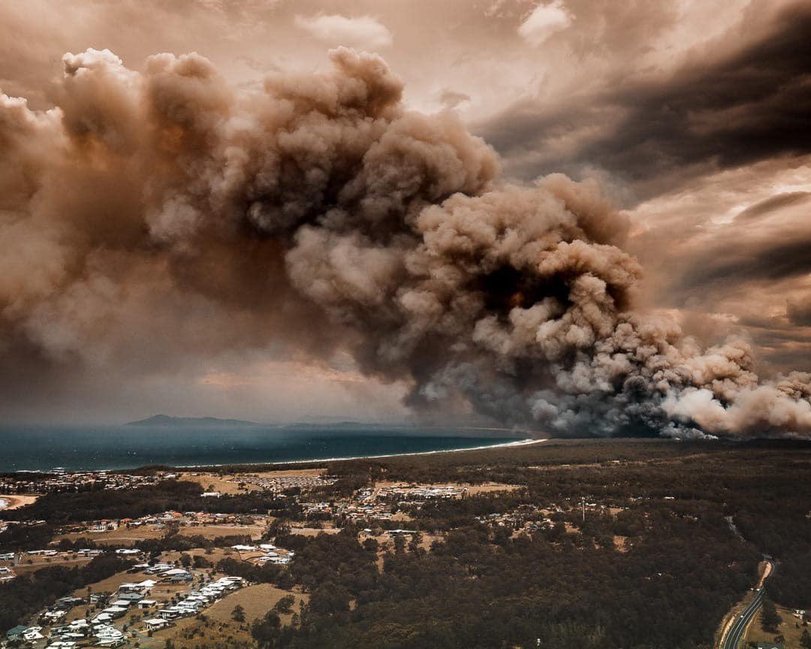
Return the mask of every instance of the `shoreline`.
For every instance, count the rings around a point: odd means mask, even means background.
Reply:
[[[399,453],[320,458],[257,462],[248,462],[176,465],[144,465],[128,468],[69,469],[66,473],[77,473],[122,472],[145,469],[154,466],[164,466],[168,469],[195,469],[216,468],[226,466],[273,466],[339,462],[368,459],[380,459],[441,454],[525,446],[546,442],[551,438],[526,438],[501,443],[482,445],[472,447],[441,449],[426,451],[418,451]],[[29,469],[17,469],[13,474],[28,473],[48,473],[54,469],[33,470]],[[6,509],[13,509],[14,505],[8,505]],[[9,498],[6,496],[0,496],[0,498]],[[1,505],[0,510],[4,510]]]
[[[33,503],[39,498],[39,495],[18,495],[0,494],[0,511],[9,511],[17,509]]]
[[[410,452],[386,454],[323,458],[251,463],[239,463],[192,465],[175,465],[169,468],[184,469],[203,469],[209,467],[238,466],[272,466],[294,464],[310,464],[322,462],[338,462],[358,460],[381,459],[401,457],[417,456],[485,450],[499,448],[526,446],[549,441],[549,438],[529,438],[502,443],[472,447]]]

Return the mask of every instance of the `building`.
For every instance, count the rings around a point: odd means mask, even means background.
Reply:
[[[167,619],[159,618],[153,618],[144,621],[147,631],[151,632],[159,630],[165,628],[169,625],[169,621]]]
[[[9,642],[18,642],[23,640],[24,634],[28,629],[28,626],[18,625],[6,632],[6,637]]]
[[[27,642],[33,643],[39,640],[43,640],[45,637],[41,632],[43,627],[37,626],[33,626],[27,628],[22,635],[23,639]]]
[[[183,583],[192,581],[193,575],[189,571],[182,569],[172,569],[163,573],[162,577],[172,583]]]

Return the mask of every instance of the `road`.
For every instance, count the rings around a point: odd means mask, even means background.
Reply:
[[[767,565],[759,584],[754,597],[747,607],[737,616],[720,644],[720,649],[737,649],[740,643],[743,638],[750,623],[760,609],[765,592],[763,586],[768,578],[773,572],[775,567],[773,562],[767,561]]]

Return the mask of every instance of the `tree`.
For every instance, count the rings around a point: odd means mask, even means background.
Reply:
[[[193,558],[193,564],[195,568],[207,568],[211,566],[211,563],[204,557],[196,554]]]
[[[285,595],[277,602],[272,609],[280,613],[290,613],[295,602],[295,597],[291,595]]]
[[[772,633],[777,633],[777,629],[778,625],[781,621],[774,604],[769,597],[764,597],[762,605],[761,616],[761,626],[763,630]]]
[[[251,635],[256,640],[260,647],[274,647],[280,635],[281,623],[279,616],[275,611],[270,611],[260,620],[256,620],[251,627]]]
[[[235,621],[241,623],[245,621],[245,613],[244,609],[241,605],[237,604],[232,611],[231,618]]]

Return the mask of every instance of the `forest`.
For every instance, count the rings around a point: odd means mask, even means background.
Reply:
[[[341,534],[311,538],[277,536],[277,542],[295,545],[298,555],[290,570],[293,580],[310,593],[310,602],[294,629],[278,627],[271,618],[257,627],[256,640],[265,647],[382,647],[388,649],[550,647],[665,649],[710,647],[720,620],[756,581],[758,562],[766,555],[774,556],[781,566],[769,587],[775,600],[786,606],[807,607],[811,600],[807,569],[811,535],[811,446],[800,443],[744,444],[593,441],[565,442],[520,449],[342,463],[332,469],[342,478],[335,488],[382,479],[429,483],[493,481],[527,486],[522,490],[438,502],[413,509],[410,527],[444,536],[428,552],[414,541],[399,541],[378,570],[375,544],[359,542],[356,529],[346,526]],[[555,524],[529,536],[481,523],[476,517],[529,505],[545,506],[553,503],[563,505],[553,516]],[[581,520],[580,499],[601,503]],[[612,542],[616,535],[627,539],[627,549],[619,553]],[[369,520],[358,524],[391,527],[384,521]]]

